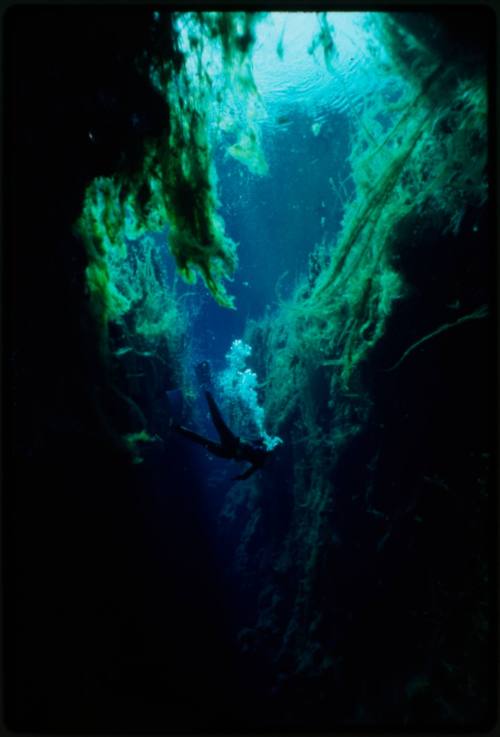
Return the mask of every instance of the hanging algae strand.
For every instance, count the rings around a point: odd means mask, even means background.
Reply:
[[[420,346],[435,337],[451,329],[471,320],[487,318],[488,314],[488,310],[486,305],[482,305],[481,307],[471,313],[465,315],[450,323],[446,323],[440,326],[433,331],[425,335],[414,343],[405,351],[401,357],[391,368],[385,369],[386,372],[390,372],[396,370],[409,355]]]
[[[220,74],[214,75],[214,81],[219,77],[223,86],[216,89],[214,97],[215,103],[212,123],[215,131],[221,131],[236,140],[226,148],[228,154],[247,167],[250,172],[258,177],[268,174],[268,166],[263,150],[259,119],[266,116],[264,108],[254,80],[252,68],[252,53],[255,42],[255,30],[257,23],[265,17],[267,13],[232,12],[234,13],[208,13],[200,14],[212,37],[219,37],[222,48],[221,55]]]
[[[234,307],[234,299],[229,296],[223,284],[223,280],[231,277],[237,265],[236,245],[224,232],[224,223],[217,211],[219,206],[215,189],[215,174],[208,144],[206,140],[206,120],[195,110],[185,111],[183,121],[172,119],[169,139],[162,156],[159,170],[168,224],[168,245],[181,275],[189,284],[196,281],[196,271],[200,273],[212,296],[224,307]]]
[[[174,36],[177,70],[172,62],[167,63],[168,82],[165,90],[160,90],[165,94],[169,112],[169,133],[150,157],[150,190],[156,194],[164,213],[164,218],[168,226],[168,246],[184,279],[190,283],[195,281],[197,271],[201,274],[209,290],[220,305],[233,308],[234,300],[228,295],[222,281],[232,276],[237,264],[235,243],[224,234],[224,223],[218,212],[219,204],[216,193],[216,180],[211,143],[209,139],[209,118],[210,80],[207,73],[198,67],[195,73],[188,69],[188,57],[180,50],[178,36]]]
[[[236,244],[226,235],[217,192],[214,150],[221,111],[228,107],[236,108],[235,97],[246,102],[243,116],[236,127],[237,131],[254,130],[254,144],[259,138],[254,121],[247,127],[246,120],[255,105],[256,90],[251,73],[250,56],[255,38],[254,27],[261,14],[233,13],[179,13],[166,16],[171,46],[170,59],[154,57],[149,68],[150,80],[167,103],[166,130],[163,136],[145,140],[141,167],[136,171],[94,180],[88,187],[81,216],[76,226],[85,243],[88,257],[87,282],[93,310],[105,333],[109,321],[120,309],[120,268],[115,268],[120,258],[126,258],[126,230],[132,230],[136,239],[148,232],[163,232],[168,229],[165,241],[183,278],[192,284],[199,272],[215,300],[224,307],[234,307],[234,299],[228,294],[224,282],[232,277],[237,265]],[[264,169],[257,145],[251,153],[240,142],[241,155],[256,171]],[[211,66],[204,63],[208,54],[214,60]]]
[[[160,180],[169,231],[169,246],[181,274],[189,282],[194,282],[197,271],[201,274],[209,290],[220,305],[234,308],[234,299],[228,295],[223,282],[231,277],[237,265],[236,245],[225,233],[223,220],[219,213],[214,150],[224,116],[231,115],[232,129],[240,132],[239,140],[232,146],[232,152],[257,173],[264,173],[265,165],[259,155],[259,135],[250,114],[256,90],[251,71],[250,56],[255,39],[254,26],[259,16],[253,13],[175,13],[173,26],[177,31],[174,37],[176,65],[171,61],[168,66],[168,83],[164,88],[160,78],[153,72],[152,79],[166,97],[169,111],[170,130],[161,150],[159,170],[153,174]],[[235,123],[236,95],[246,104],[244,120]]]
[[[113,442],[129,453],[134,464],[141,462],[143,449],[155,441],[157,421],[143,406],[144,397],[156,392],[167,375],[174,384],[186,386],[186,370],[182,359],[188,340],[187,315],[176,295],[174,279],[164,262],[160,239],[149,234],[140,236],[126,199],[121,200],[119,178],[98,178],[88,187],[79,226],[89,255],[86,279],[90,307],[95,321],[102,365],[105,372],[106,391],[96,394],[99,413]],[[146,370],[147,383],[136,378],[143,376]],[[119,203],[116,208],[109,206],[112,202]]]
[[[102,347],[105,353],[109,350],[109,323],[120,324],[122,336],[138,348],[139,342],[149,341],[149,350],[154,350],[160,340],[165,340],[173,350],[178,346],[186,324],[162,260],[159,238],[145,233],[134,217],[130,194],[122,195],[128,190],[118,177],[110,178],[96,178],[87,189],[82,213],[77,226],[85,244],[89,263],[86,269],[86,281],[90,304],[101,333]]]

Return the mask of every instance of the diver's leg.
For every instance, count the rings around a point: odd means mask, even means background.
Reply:
[[[205,394],[208,404],[213,423],[221,439],[223,445],[233,449],[238,446],[238,438],[233,434],[224,421],[217,405],[212,395],[209,391],[205,391]]]
[[[201,445],[214,455],[224,458],[230,458],[231,456],[227,454],[220,444],[205,437],[189,429],[179,425],[175,425],[173,429],[178,433],[198,444]]]

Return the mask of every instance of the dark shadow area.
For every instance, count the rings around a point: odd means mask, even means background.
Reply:
[[[5,220],[3,272],[4,316],[4,468],[3,517],[5,692],[6,724],[12,729],[27,731],[189,730],[215,728],[237,717],[237,694],[243,692],[226,623],[224,596],[200,510],[199,495],[202,482],[187,448],[175,440],[136,466],[116,445],[102,406],[120,408],[97,356],[97,336],[88,315],[84,281],[85,254],[82,244],[73,234],[85,187],[94,177],[133,167],[145,136],[159,134],[168,119],[164,103],[145,80],[138,60],[157,43],[150,10],[137,7],[17,7],[5,15]],[[170,388],[170,376],[164,376],[164,388]]]

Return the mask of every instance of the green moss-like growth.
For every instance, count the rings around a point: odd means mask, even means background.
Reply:
[[[159,14],[157,20],[165,25],[167,45],[151,62],[145,84],[153,84],[165,101],[165,130],[161,137],[144,140],[141,166],[131,171],[125,169],[112,176],[97,178],[87,187],[82,212],[75,228],[84,241],[88,258],[86,277],[90,308],[99,328],[102,354],[114,379],[117,396],[128,397],[133,391],[129,376],[134,375],[132,356],[150,356],[167,363],[164,368],[179,387],[184,385],[185,352],[187,344],[187,313],[177,298],[172,277],[165,273],[163,248],[169,249],[181,276],[191,284],[199,273],[211,294],[222,307],[234,307],[234,299],[228,294],[225,284],[232,276],[237,264],[236,245],[226,234],[223,220],[219,213],[214,151],[221,135],[227,136],[229,130],[236,138],[237,157],[255,172],[264,173],[266,164],[259,146],[260,136],[254,114],[257,96],[251,70],[250,56],[254,41],[254,27],[260,15],[241,13],[180,13],[171,15]],[[126,427],[127,444],[139,439],[145,428]],[[223,121],[233,121],[224,131]],[[245,143],[243,131],[250,137]]]
[[[123,186],[118,179],[97,178],[88,188],[78,228],[85,242],[89,259],[86,274],[91,306],[102,329],[103,349],[108,350],[108,331],[110,323],[127,325],[132,334],[147,336],[153,341],[165,338],[173,343],[185,325],[176,302],[175,295],[162,263],[159,239],[145,233],[145,225],[141,225],[135,220],[130,204],[130,195],[122,201],[121,192]]]
[[[169,229],[168,242],[180,273],[190,283],[195,281],[196,270],[200,272],[210,292],[222,306],[233,307],[235,302],[229,297],[222,281],[231,276],[236,268],[236,245],[224,234],[224,224],[217,211],[219,206],[215,188],[215,175],[210,148],[206,139],[206,120],[193,109],[187,116],[187,120],[178,121],[172,120],[169,140],[161,160],[161,180]]]
[[[173,275],[168,273],[162,256],[160,235],[154,237],[144,232],[146,224],[140,224],[135,218],[129,194],[121,196],[126,186],[117,178],[97,178],[88,188],[78,228],[86,246],[89,262],[85,273],[91,311],[97,324],[101,343],[101,358],[106,368],[113,402],[101,411],[113,414],[115,442],[122,435],[123,448],[131,452],[134,463],[140,460],[140,448],[148,429],[148,414],[139,407],[141,388],[137,383],[136,376],[149,377],[148,390],[157,392],[161,382],[157,362],[161,364],[163,373],[176,383],[184,384],[183,360],[187,342],[187,313],[177,298]],[[139,359],[148,363],[149,372],[138,372],[135,367]]]
[[[314,650],[315,633],[308,609],[329,542],[329,516],[336,494],[335,469],[370,415],[370,398],[363,385],[361,367],[383,335],[395,305],[406,296],[406,287],[398,268],[398,256],[405,246],[397,237],[408,218],[416,223],[435,219],[444,230],[457,232],[466,206],[483,204],[487,195],[486,165],[487,101],[485,78],[480,74],[467,77],[444,62],[389,16],[376,16],[373,52],[377,62],[377,38],[390,55],[381,59],[381,74],[407,71],[400,81],[400,97],[390,105],[378,92],[368,99],[353,136],[350,163],[355,195],[345,206],[342,226],[336,242],[317,249],[309,276],[276,312],[250,327],[245,340],[253,346],[254,368],[266,380],[262,390],[265,413],[270,422],[269,431],[284,438],[289,468],[293,467],[291,521],[286,540],[273,551],[276,558],[288,550],[288,576],[299,581],[282,643],[283,650],[295,653],[297,670],[303,666],[302,653]],[[260,507],[247,524],[254,538],[266,520]]]
[[[251,52],[255,38],[254,27],[259,18],[255,13],[185,13],[174,15],[174,22],[177,66],[166,64],[168,84],[154,71],[152,79],[166,98],[170,116],[169,136],[163,141],[151,174],[158,182],[169,227],[169,247],[184,278],[192,283],[197,271],[201,274],[211,293],[222,306],[233,307],[235,302],[227,293],[223,282],[234,273],[237,263],[235,243],[225,235],[223,221],[218,212],[217,181],[214,163],[214,150],[221,134],[230,134],[237,139],[227,150],[255,173],[264,174],[268,169],[260,147],[260,133],[254,118],[257,94],[251,70]]]
[[[138,236],[146,232],[168,230],[166,244],[173,255],[180,273],[191,284],[199,272],[212,295],[224,307],[234,307],[234,301],[227,292],[223,282],[232,276],[237,265],[236,244],[225,234],[224,223],[219,213],[214,153],[220,130],[237,138],[227,149],[254,173],[265,174],[268,168],[260,146],[260,132],[255,119],[258,97],[252,75],[250,54],[255,40],[254,28],[261,15],[242,13],[180,13],[170,17],[172,46],[171,59],[157,59],[150,69],[151,81],[165,99],[168,113],[165,135],[161,139],[145,141],[142,168],[126,176],[96,179],[89,187],[78,228],[85,240],[89,257],[88,283],[96,314],[103,323],[118,310],[125,309],[116,302],[116,283],[106,278],[106,261],[116,260],[124,248],[124,232],[132,228]]]

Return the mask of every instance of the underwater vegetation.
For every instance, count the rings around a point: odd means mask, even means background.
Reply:
[[[287,680],[324,676],[337,684],[343,667],[334,650],[335,633],[321,604],[333,561],[342,560],[342,539],[333,526],[341,495],[370,497],[372,478],[362,492],[347,485],[342,474],[368,429],[375,426],[377,388],[368,376],[392,321],[417,290],[405,265],[415,242],[430,228],[437,243],[458,237],[469,212],[479,212],[488,201],[487,160],[488,95],[485,65],[464,57],[451,61],[438,22],[423,26],[394,14],[375,13],[366,15],[367,48],[380,75],[397,78],[398,95],[390,95],[381,88],[366,94],[362,111],[353,112],[349,161],[352,196],[346,197],[338,236],[311,246],[309,273],[300,278],[291,295],[263,317],[249,322],[244,336],[232,344],[219,384],[229,425],[249,434],[258,433],[276,453],[275,470],[229,492],[220,517],[240,525],[235,574],[255,587],[255,617],[240,630],[241,650],[260,655],[276,669],[275,689],[287,688]],[[257,23],[264,22],[266,13],[193,12],[168,14],[158,10],[153,21],[165,30],[165,54],[157,53],[148,65],[144,83],[152,84],[165,103],[165,131],[161,137],[145,139],[142,160],[136,169],[94,179],[87,189],[77,229],[84,242],[88,261],[86,275],[89,305],[100,331],[101,348],[117,391],[131,410],[119,429],[135,459],[140,460],[139,445],[158,439],[169,443],[168,425],[143,398],[145,383],[160,387],[162,374],[188,397],[193,396],[189,368],[192,354],[189,310],[174,272],[190,284],[200,275],[211,297],[224,309],[238,308],[229,286],[238,268],[237,243],[227,235],[219,198],[215,154],[220,148],[255,177],[268,176],[270,169],[264,153],[263,121],[266,114],[251,70]],[[443,318],[406,342],[381,370],[392,376],[439,337],[486,319],[489,309],[482,298],[452,320],[447,312],[447,294],[434,312]],[[336,24],[327,13],[318,13],[318,32],[303,45],[336,76]],[[392,532],[386,514],[371,507],[367,513],[386,526],[372,548],[382,555]],[[428,691],[428,679],[408,675],[406,693],[409,703]],[[286,60],[286,35],[281,34],[276,53],[279,64]],[[376,475],[377,457],[374,451],[363,467]],[[316,121],[310,130],[317,138],[323,129]],[[277,485],[282,496],[277,510]]]
[[[291,500],[291,524],[281,539],[267,543],[268,555],[275,559],[274,574],[266,578],[276,597],[261,607],[258,623],[245,634],[245,648],[269,648],[272,659],[298,674],[335,673],[335,664],[331,657],[319,658],[330,630],[318,602],[327,580],[328,563],[341,543],[333,532],[339,493],[350,493],[342,484],[340,469],[373,415],[373,398],[367,387],[363,368],[385,333],[393,311],[413,292],[399,266],[410,231],[413,239],[429,221],[440,234],[458,235],[467,208],[480,208],[487,200],[487,94],[485,69],[480,65],[467,69],[458,61],[456,67],[435,48],[389,15],[374,15],[371,28],[381,46],[373,45],[374,58],[381,66],[381,73],[399,71],[403,92],[392,102],[378,92],[369,99],[353,135],[350,162],[355,195],[346,203],[340,233],[334,244],[322,243],[313,254],[309,278],[299,285],[291,299],[282,302],[277,311],[249,326],[245,339],[253,348],[253,366],[263,379],[262,400],[270,431],[282,436],[292,471],[286,482]],[[267,547],[259,536],[274,523],[266,520],[266,497],[274,493],[267,480],[255,481],[249,497],[246,551]],[[418,347],[454,327],[455,323],[442,322],[395,357],[393,371]],[[486,318],[488,306],[478,303],[455,324]],[[297,582],[293,595],[280,594],[283,576]],[[251,566],[247,552],[242,570]],[[377,47],[388,55],[378,59]],[[255,508],[255,493],[262,500]]]
[[[255,173],[266,174],[267,167],[260,145],[260,133],[255,118],[258,96],[252,76],[250,60],[258,14],[222,13],[181,13],[170,16],[155,14],[154,22],[165,26],[163,53],[151,59],[144,82],[153,84],[165,102],[165,133],[160,139],[149,138],[144,141],[142,161],[131,171],[118,172],[112,177],[98,177],[87,187],[82,213],[75,227],[85,245],[88,261],[86,277],[90,308],[99,327],[103,358],[109,362],[111,350],[115,364],[129,363],[131,354],[153,355],[162,362],[174,385],[183,385],[189,395],[184,375],[187,315],[175,293],[174,281],[166,276],[164,249],[174,257],[177,272],[190,284],[200,274],[213,297],[224,307],[234,307],[234,299],[227,293],[224,281],[231,277],[237,265],[236,244],[224,233],[224,222],[218,211],[217,181],[214,163],[215,131],[223,131],[229,153]],[[110,328],[116,337],[110,342]],[[144,425],[139,431],[148,436]],[[140,437],[129,433],[127,438]]]
[[[154,59],[149,70],[151,82],[166,101],[166,130],[163,139],[145,141],[142,169],[126,176],[96,180],[88,187],[83,214],[78,226],[86,242],[90,262],[88,276],[92,298],[102,303],[97,307],[102,320],[106,319],[107,304],[112,298],[113,284],[106,288],[105,257],[111,243],[122,253],[128,229],[138,237],[145,233],[159,232],[169,227],[165,245],[174,257],[179,272],[187,282],[194,282],[196,273],[200,273],[212,295],[223,306],[234,306],[222,282],[231,277],[236,267],[236,245],[224,234],[224,223],[218,212],[219,206],[214,158],[214,133],[220,130],[235,140],[228,148],[228,153],[241,161],[255,173],[264,174],[268,170],[260,146],[259,129],[254,119],[259,97],[252,76],[250,60],[258,14],[234,13],[180,13],[172,15],[170,29],[171,59]],[[241,97],[244,101],[243,111],[239,110]],[[154,20],[160,24],[160,13]]]

